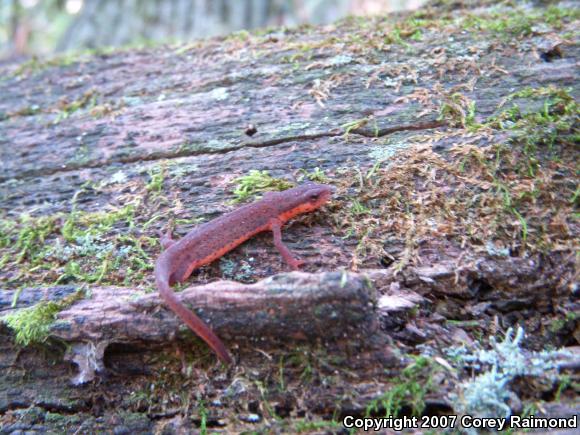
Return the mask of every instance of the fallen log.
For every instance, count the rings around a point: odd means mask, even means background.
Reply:
[[[250,285],[229,281],[221,281],[199,286],[192,286],[178,293],[182,301],[199,315],[225,342],[256,337],[295,340],[335,340],[347,336],[353,338],[372,334],[377,328],[374,314],[376,299],[365,279],[360,275],[344,272],[332,272],[317,274],[294,272],[273,276]],[[78,365],[80,372],[73,383],[83,383],[92,380],[96,372],[104,370],[103,357],[107,346],[114,343],[138,345],[148,343],[164,343],[175,339],[179,333],[189,331],[182,321],[162,304],[157,293],[145,294],[130,288],[94,287],[88,297],[75,303],[58,314],[57,321],[51,326],[50,335],[72,344],[65,357]]]

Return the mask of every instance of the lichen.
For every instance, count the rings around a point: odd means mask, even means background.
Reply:
[[[490,338],[491,348],[469,351],[464,347],[449,349],[447,353],[460,368],[480,373],[473,379],[460,384],[459,392],[451,395],[456,410],[462,413],[480,417],[509,417],[512,412],[507,402],[513,393],[510,389],[511,382],[518,377],[541,377],[553,382],[559,379],[556,362],[563,352],[557,351],[532,352],[521,348],[525,335],[523,328],[519,327],[515,333],[511,328],[507,331],[503,341],[498,342],[494,336]]]

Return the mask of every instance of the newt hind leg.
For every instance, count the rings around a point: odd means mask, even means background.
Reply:
[[[171,281],[174,283],[184,283],[191,274],[191,272],[189,269],[188,264],[182,262],[172,274],[170,278],[170,282]]]

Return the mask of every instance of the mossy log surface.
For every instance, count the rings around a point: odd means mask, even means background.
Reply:
[[[525,352],[566,346],[571,353],[560,367],[567,381],[510,383],[506,406],[516,414],[544,399],[534,415],[577,415],[579,326],[578,281],[578,120],[577,115],[580,18],[573,3],[519,7],[491,2],[457,9],[446,2],[433,3],[418,12],[371,18],[348,19],[329,26],[242,33],[180,45],[100,51],[0,67],[0,316],[54,302],[46,327],[31,331],[40,342],[23,347],[16,343],[17,332],[0,322],[0,432],[116,433],[263,432],[339,431],[345,415],[428,415],[469,413],[472,408],[458,398],[474,372],[453,362],[446,350],[487,345],[488,337],[522,325],[526,332]],[[286,226],[283,239],[297,256],[307,261],[303,272],[289,272],[266,233],[255,237],[220,260],[195,272],[179,295],[213,326],[233,352],[237,365],[228,369],[162,305],[154,288],[152,267],[159,252],[158,233],[173,224],[179,237],[198,224],[235,209],[236,190],[249,172],[270,182],[320,180],[338,187],[331,204]]]

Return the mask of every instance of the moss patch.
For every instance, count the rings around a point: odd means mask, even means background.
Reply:
[[[233,192],[235,196],[234,202],[242,202],[246,201],[260,193],[271,191],[282,191],[293,187],[293,184],[283,179],[271,177],[268,171],[250,170],[249,174],[239,177],[233,181],[235,182],[236,186]]]
[[[412,356],[413,362],[403,369],[400,375],[393,379],[393,384],[389,390],[378,398],[371,401],[367,407],[366,412],[366,417],[373,415],[384,415],[384,417],[390,417],[395,418],[402,415],[403,407],[409,407],[412,415],[417,416],[421,415],[425,407],[425,398],[428,393],[435,391],[437,387],[434,381],[434,373],[445,370],[432,359],[422,356]]]
[[[84,291],[81,290],[59,301],[47,301],[38,303],[34,306],[18,310],[2,317],[0,319],[15,331],[15,340],[18,345],[26,346],[35,343],[42,343],[48,338],[50,329],[56,318],[57,313],[69,306],[75,301],[84,297]]]
[[[357,170],[345,170],[341,191],[347,196],[348,206],[341,209],[336,217],[337,229],[347,236],[355,236],[359,243],[353,258],[354,266],[362,262],[378,262],[390,256],[402,268],[408,264],[417,262],[419,247],[425,240],[441,240],[452,241],[462,248],[469,246],[476,251],[488,252],[492,246],[495,252],[505,251],[511,255],[524,256],[537,252],[575,249],[579,228],[577,209],[579,180],[575,144],[577,140],[576,126],[578,105],[564,89],[541,88],[518,93],[517,97],[540,99],[542,110],[523,115],[517,106],[500,107],[498,114],[477,127],[477,135],[489,136],[501,131],[509,133],[510,138],[506,141],[481,147],[459,143],[445,156],[435,153],[430,145],[413,147],[389,161],[380,162],[365,174]],[[466,128],[456,133],[458,143],[464,134],[473,137],[473,131],[466,122]],[[389,244],[400,247],[393,256]],[[515,102],[516,95],[506,97],[506,101]],[[386,234],[392,235],[392,240],[385,241]]]
[[[135,226],[135,214],[139,204],[138,200],[136,205],[131,204],[116,210],[97,212],[86,212],[74,210],[68,214],[60,213],[47,216],[34,217],[23,215],[15,219],[0,219],[0,248],[2,252],[0,263],[5,273],[1,276],[8,286],[17,287],[27,286],[50,285],[72,282],[105,283],[119,284],[128,281],[137,284],[152,267],[153,262],[149,253],[157,244],[156,240],[144,235],[136,236],[131,229]]]

